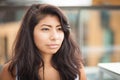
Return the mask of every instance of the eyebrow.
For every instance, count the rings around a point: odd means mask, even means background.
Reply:
[[[47,24],[43,24],[40,26],[45,26],[52,27],[52,26]],[[58,27],[62,25],[60,25],[55,26]]]

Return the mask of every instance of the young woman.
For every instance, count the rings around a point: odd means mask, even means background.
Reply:
[[[71,37],[70,32],[70,28],[68,22],[66,18],[62,12],[59,8],[52,5],[44,4],[33,4],[28,10],[24,18],[20,28],[15,42],[14,49],[13,54],[14,52],[14,56],[10,62],[5,65],[1,74],[1,79],[4,80],[86,80],[86,78],[79,49],[75,42],[74,41]]]

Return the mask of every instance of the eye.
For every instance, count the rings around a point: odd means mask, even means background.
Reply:
[[[50,29],[48,28],[43,28],[40,30],[44,31],[48,31]]]
[[[63,30],[61,27],[57,29],[60,31],[64,31]]]

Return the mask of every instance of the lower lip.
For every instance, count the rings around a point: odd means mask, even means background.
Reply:
[[[49,45],[49,48],[53,49],[58,48],[58,45]]]

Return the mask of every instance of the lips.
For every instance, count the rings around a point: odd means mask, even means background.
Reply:
[[[58,48],[59,46],[59,44],[48,44],[47,46],[52,49]]]

